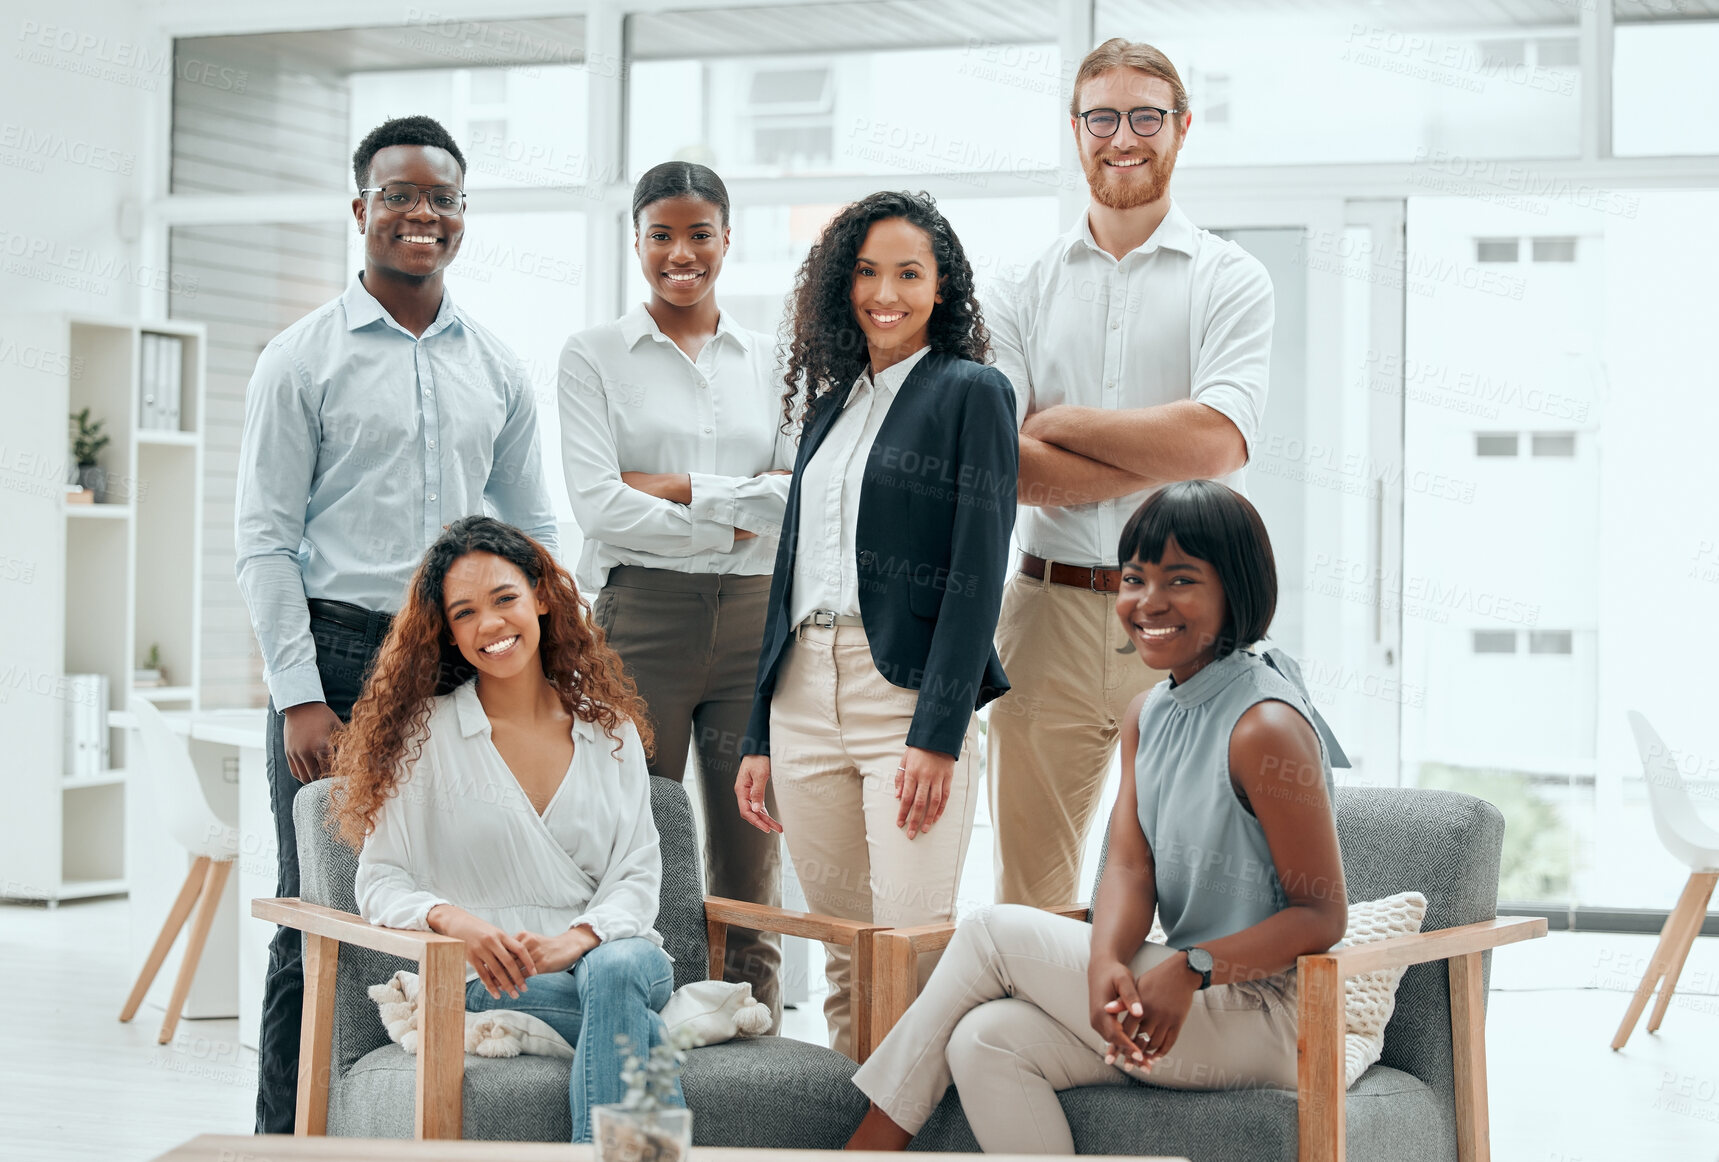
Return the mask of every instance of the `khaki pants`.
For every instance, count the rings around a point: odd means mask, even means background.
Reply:
[[[788,849],[811,910],[841,918],[904,926],[952,920],[963,859],[970,837],[977,801],[977,719],[972,719],[955,766],[948,802],[940,822],[911,841],[896,822],[900,805],[893,792],[918,692],[892,685],[877,671],[863,627],[840,626],[828,629],[802,628],[788,645],[772,698],[770,724],[771,780]],[[824,1008],[833,1048],[853,1057],[851,950],[827,945],[827,974],[831,990]],[[929,976],[931,964],[922,964],[922,980]]]
[[[1077,884],[1083,848],[1118,740],[1121,722],[1133,698],[1167,676],[1145,667],[1114,612],[1114,596],[1014,574],[1006,585],[996,637],[998,651],[1012,688],[994,707],[989,719],[988,755],[992,817],[996,828],[997,901],[1049,908],[1062,907],[1085,899],[1085,885]]]
[[[1293,973],[1255,984],[1220,986],[1197,992],[1173,1049],[1146,1074],[1104,1063],[1105,1044],[1090,1025],[1087,973],[1092,928],[1081,922],[1021,906],[997,905],[963,921],[923,993],[854,1077],[854,1083],[900,1126],[916,1134],[954,1083],[968,1122],[984,1151],[1019,1155],[1074,1154],[1074,1142],[1056,1091],[1082,1086],[1126,1084],[1131,1075],[1151,1085],[1190,1090],[1297,1087],[1297,1020]],[[1132,957],[1131,968],[1136,975],[1178,953],[1148,942]]]
[[[686,574],[655,568],[620,566],[613,568],[592,612],[644,699],[655,733],[655,753],[649,764],[650,775],[683,782],[690,746],[697,752],[696,772],[705,816],[705,882],[711,895],[776,906],[781,904],[781,854],[777,837],[760,832],[740,817],[734,791],[742,743],[750,713],[771,577]],[[723,979],[751,984],[754,996],[780,1021],[780,940],[776,935],[735,928],[729,931]]]

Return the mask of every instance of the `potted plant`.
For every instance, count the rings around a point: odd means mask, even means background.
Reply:
[[[642,1060],[626,1034],[616,1036],[616,1043],[626,1055],[620,1077],[629,1086],[622,1103],[595,1106],[592,1112],[596,1162],[685,1162],[691,1150],[692,1112],[671,1105],[690,1043],[687,1035],[677,1035],[650,1049]]]
[[[152,687],[161,687],[166,685],[166,677],[161,666],[159,643],[152,643],[142,664],[134,670],[132,686],[135,688]]]
[[[72,437],[73,453],[77,468],[77,483],[85,490],[91,493],[96,504],[105,502],[105,475],[98,465],[97,458],[102,449],[110,442],[110,437],[103,433],[104,421],[90,421],[90,408],[86,406],[70,417],[73,425]]]

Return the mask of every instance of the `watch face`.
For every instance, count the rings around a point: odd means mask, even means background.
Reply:
[[[1205,949],[1196,947],[1188,950],[1186,954],[1189,966],[1192,970],[1208,975],[1213,969],[1213,958]]]

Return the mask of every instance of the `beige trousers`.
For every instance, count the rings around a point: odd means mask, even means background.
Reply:
[[[876,669],[863,627],[840,626],[828,629],[803,628],[788,645],[771,704],[770,735],[772,786],[789,853],[811,910],[843,918],[903,926],[952,920],[962,864],[977,807],[977,719],[970,722],[941,821],[911,841],[896,823],[899,807],[894,788],[918,694],[890,683]],[[853,1057],[851,951],[827,945],[827,975],[831,990],[824,1007],[833,1048]],[[922,965],[922,982],[933,966]]]
[[[1167,676],[1145,667],[1114,612],[1114,596],[1015,574],[1007,582],[995,638],[1012,689],[995,704],[989,719],[988,756],[992,816],[996,827],[995,867],[997,901],[1046,908],[1062,907],[1086,899],[1086,886],[1078,883],[1083,846],[1101,795],[1126,711],[1133,698]]]
[[[1194,1090],[1297,1087],[1297,1022],[1293,973],[1254,984],[1219,986],[1197,992],[1173,1049],[1146,1074],[1104,1063],[1105,1045],[1090,1025],[1088,984],[1091,926],[1078,921],[1022,906],[996,905],[964,920],[922,994],[854,1077],[854,1083],[901,1127],[916,1134],[954,1083],[968,1122],[984,1151],[1025,1155],[1074,1153],[1074,1142],[1056,1091],[1082,1086],[1126,1084],[1131,1074],[1151,1085]],[[1137,974],[1177,953],[1148,942],[1135,954],[1130,967]]]

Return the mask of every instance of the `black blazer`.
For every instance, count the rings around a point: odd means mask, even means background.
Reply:
[[[860,610],[875,665],[891,684],[921,692],[906,743],[958,756],[972,712],[1010,688],[993,643],[1008,564],[1015,511],[1019,456],[1013,388],[1001,370],[933,351],[922,358],[905,379],[866,457],[857,518],[856,561]],[[804,468],[821,445],[852,391],[851,386],[818,399],[806,419],[787,501],[770,594],[755,698],[743,753],[769,754],[770,707],[778,669],[794,628],[789,621]]]

